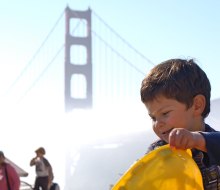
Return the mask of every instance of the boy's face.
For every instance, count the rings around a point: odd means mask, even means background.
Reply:
[[[152,120],[153,128],[154,131],[159,138],[169,143],[169,134],[172,130],[174,128],[182,128],[186,129],[190,131],[194,131],[198,130],[198,124],[194,113],[193,106],[187,109],[185,104],[179,102],[173,99],[168,99],[163,96],[158,96],[155,100],[148,102],[144,103]]]

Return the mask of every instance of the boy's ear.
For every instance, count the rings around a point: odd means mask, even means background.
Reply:
[[[194,111],[195,115],[199,116],[197,115],[201,116],[205,108],[206,104],[206,100],[204,95],[198,94],[200,95],[197,95],[195,96],[193,101]]]

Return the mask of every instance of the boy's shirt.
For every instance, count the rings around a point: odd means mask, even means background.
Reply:
[[[208,161],[208,165],[212,165],[215,164],[220,165],[220,153],[219,149],[220,143],[220,132],[215,130],[208,125],[206,123],[205,128],[205,132],[201,132],[201,133],[204,137],[206,141],[207,155],[209,159]]]

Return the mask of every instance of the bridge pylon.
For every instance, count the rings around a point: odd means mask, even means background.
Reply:
[[[67,6],[65,10],[66,20],[65,46],[65,75],[65,111],[68,112],[74,109],[92,108],[92,48],[91,25],[91,9],[84,11],[80,11],[72,10]],[[71,29],[71,24],[73,20],[82,21],[80,20],[86,21],[86,35],[84,36],[78,35],[80,36],[74,35],[74,31],[70,31]],[[71,59],[78,55],[82,48],[85,50],[83,54],[84,62],[79,64],[77,59]],[[72,49],[76,50],[76,53],[72,53]],[[75,62],[71,60],[76,60]]]

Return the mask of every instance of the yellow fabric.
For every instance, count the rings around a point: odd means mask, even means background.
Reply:
[[[121,178],[115,185],[111,190],[203,190],[203,186],[201,173],[197,165],[192,158],[191,150],[183,151],[185,150],[172,150],[169,145],[165,145],[161,147],[152,151],[140,159],[129,168],[129,169]]]

